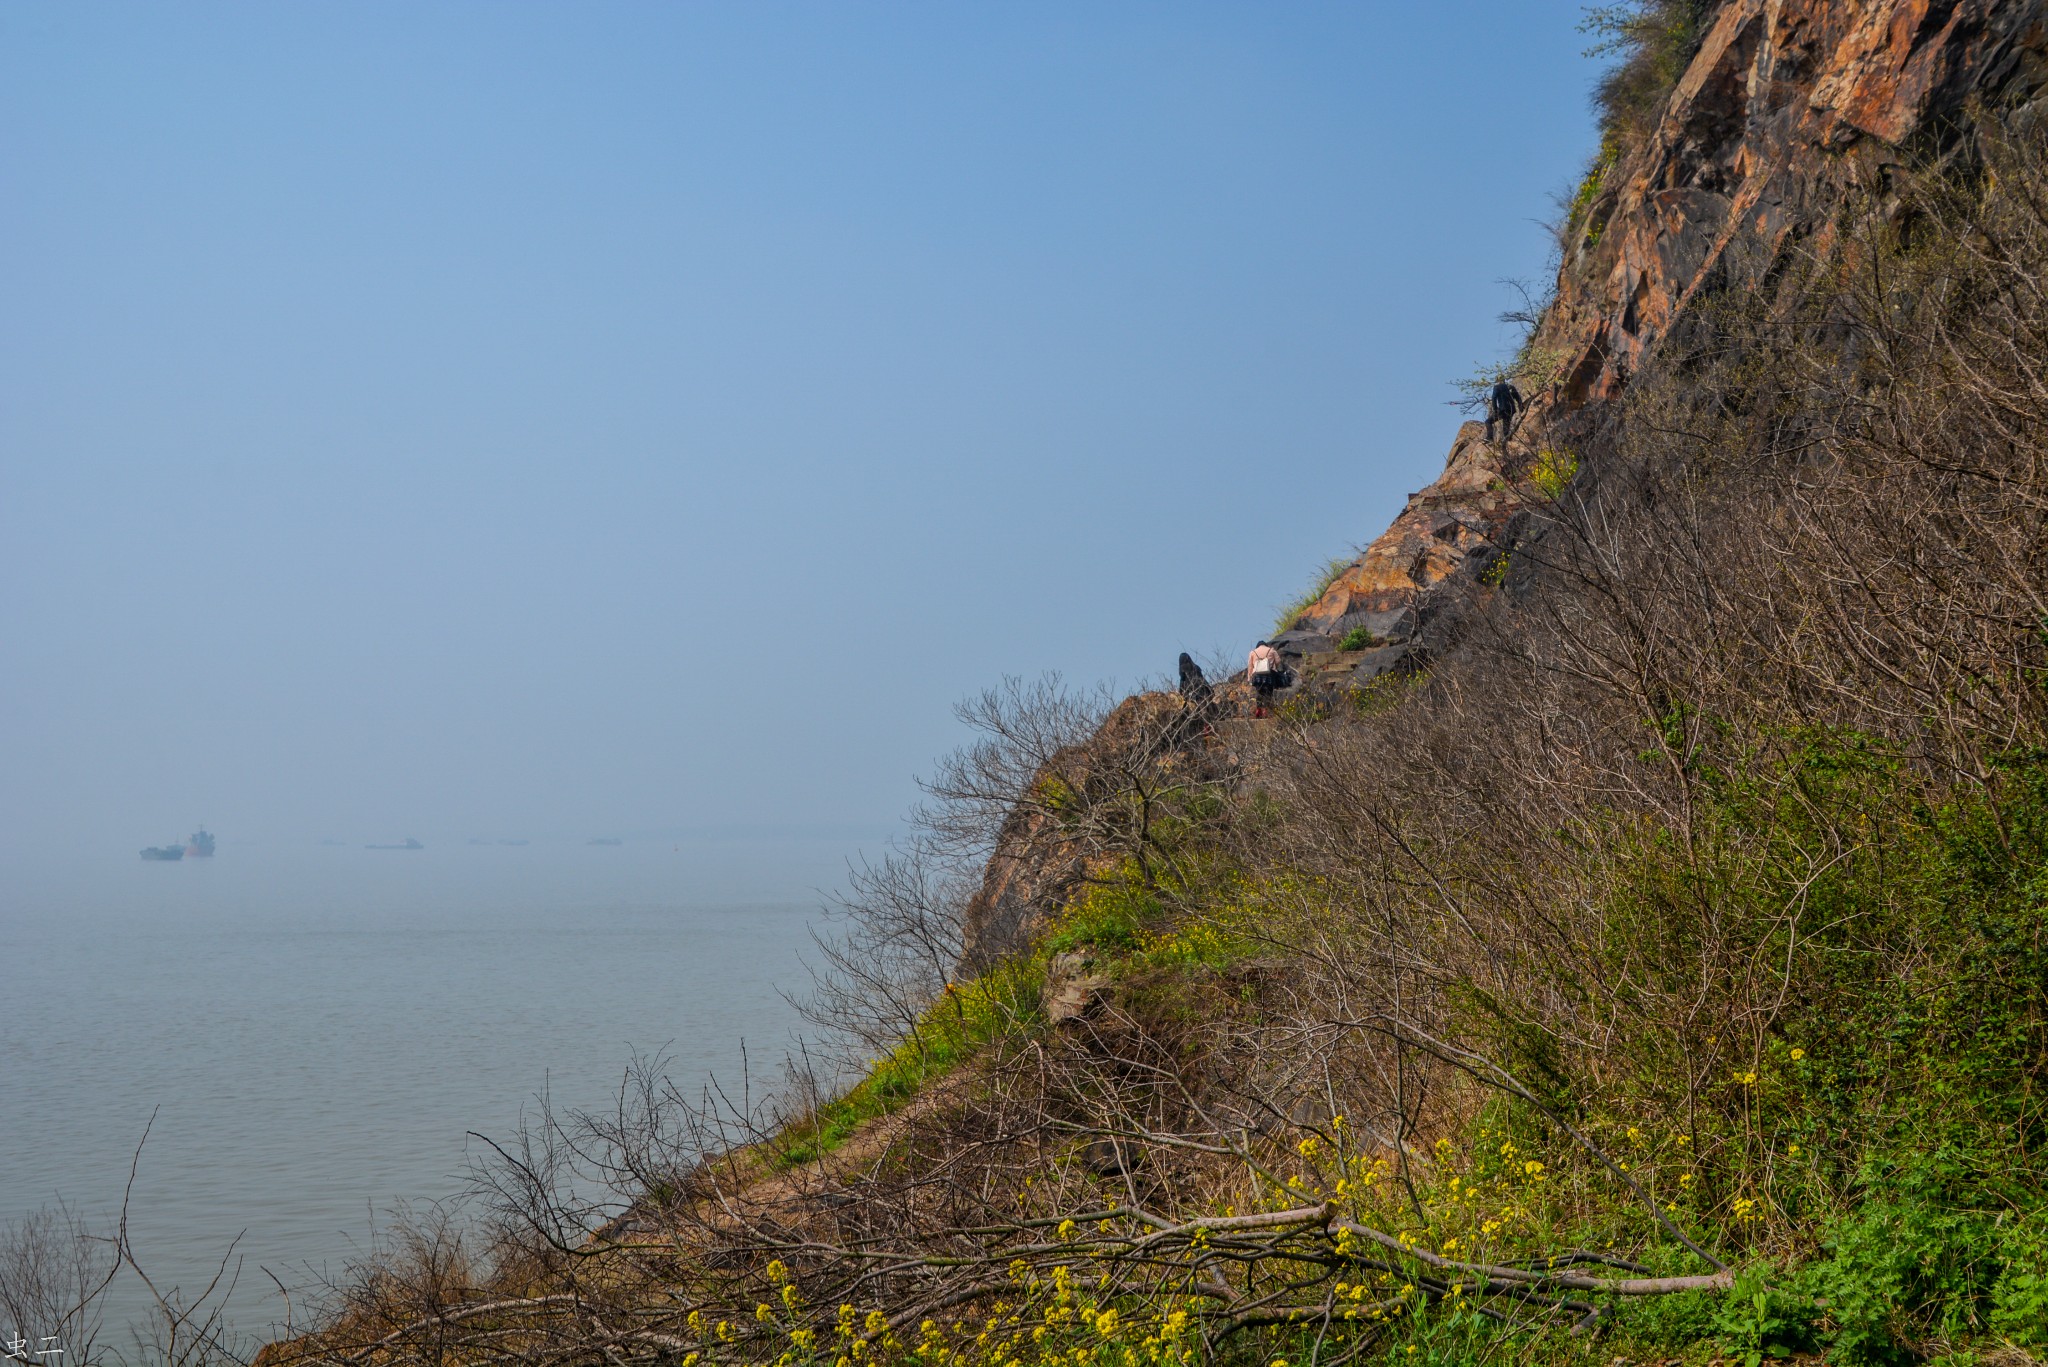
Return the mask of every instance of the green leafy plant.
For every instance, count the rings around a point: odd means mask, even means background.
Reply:
[[[1999,1244],[2004,1267],[1991,1293],[1990,1328],[2008,1339],[2031,1346],[2048,1346],[2048,1211],[2037,1210],[2007,1227]]]
[[[1598,244],[1606,225],[1606,217],[1589,220],[1592,208],[1606,185],[1607,177],[1619,160],[1621,150],[1619,137],[1611,130],[1603,135],[1601,146],[1575,190],[1567,207],[1563,233],[1568,244],[1575,237],[1581,238],[1585,247],[1590,248]]]
[[[1809,1302],[1766,1286],[1758,1269],[1750,1269],[1739,1275],[1713,1322],[1720,1338],[1745,1367],[1760,1367],[1765,1358],[1787,1358],[1811,1343],[1813,1311]]]
[[[1144,887],[1134,866],[1127,864],[1111,880],[1089,884],[1073,899],[1044,943],[1050,953],[1060,953],[1088,945],[1103,949],[1126,949],[1137,945],[1141,929],[1160,915],[1158,898]]]
[[[1981,1325],[1981,1302],[1989,1296],[1998,1270],[1991,1218],[1957,1206],[1954,1183],[1940,1178],[1938,1159],[1917,1170],[1883,1177],[1886,1188],[1907,1187],[1902,1199],[1870,1201],[1831,1229],[1825,1246],[1832,1256],[1809,1269],[1805,1282],[1827,1300],[1834,1329],[1829,1356],[1845,1364],[1879,1367],[1909,1362],[1919,1356],[1912,1340],[1928,1328],[1947,1336],[1960,1336]]]
[[[1378,644],[1378,638],[1367,628],[1361,625],[1351,629],[1337,642],[1337,649],[1341,651],[1353,651],[1369,649]]]

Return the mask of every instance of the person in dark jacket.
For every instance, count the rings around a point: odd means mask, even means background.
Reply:
[[[1519,390],[1511,381],[1504,378],[1493,386],[1488,397],[1485,440],[1492,444],[1497,423],[1500,430],[1500,442],[1503,446],[1511,436],[1518,415],[1526,404]]]
[[[1211,687],[1200,667],[1187,652],[1181,652],[1178,663],[1180,695],[1191,705],[1201,705],[1210,701]]]

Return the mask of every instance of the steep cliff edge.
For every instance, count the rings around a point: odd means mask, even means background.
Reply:
[[[1827,228],[1850,188],[1880,188],[1891,168],[1953,150],[1968,138],[1974,101],[1996,116],[2037,95],[2048,72],[2048,9],[2029,0],[1893,0],[1877,4],[1832,0],[1732,0],[1721,8],[1650,140],[1613,168],[1573,228],[1555,306],[1538,340],[1568,350],[1559,385],[1566,403],[1610,397],[1693,298],[1718,282],[1758,279],[1803,243],[1825,251]]]
[[[1832,224],[1849,192],[1880,185],[1897,166],[1965,151],[1978,107],[2035,136],[2048,136],[2048,120],[2022,107],[2048,84],[2048,6],[2033,0],[1887,0],[1731,0],[1720,8],[1647,142],[1593,173],[1571,222],[1554,298],[1528,348],[1548,380],[1507,450],[1488,448],[1476,423],[1460,428],[1443,470],[1294,623],[1296,648],[1314,652],[1358,625],[1396,642],[1408,640],[1430,615],[1432,589],[1477,575],[1511,540],[1516,514],[1545,492],[1530,481],[1546,434],[1556,423],[1619,397],[1627,378],[1693,300],[1718,286],[1744,287],[1766,278],[1795,250],[1831,251]]]
[[[1718,288],[1746,289],[1771,278],[1794,252],[1834,252],[1834,222],[1848,195],[1879,185],[1902,166],[1969,154],[1977,117],[1992,117],[2022,134],[2048,136],[2041,100],[2048,77],[2048,4],[2041,0],[1883,0],[1729,0],[1718,9],[1648,139],[1593,169],[1573,215],[1552,301],[1524,350],[1541,381],[1511,439],[1489,444],[1479,422],[1461,424],[1440,473],[1275,639],[1301,677],[1295,692],[1330,698],[1418,668],[1456,645],[1451,608],[1470,594],[1484,594],[1528,524],[1524,514],[1554,496],[1571,473],[1570,433],[1597,423],[1649,351],[1694,301]],[[1004,831],[969,910],[964,970],[1022,949],[1050,920],[1084,877],[1086,859],[1039,815],[1020,807]],[[1169,701],[1132,699],[1094,743],[1107,752],[1129,745],[1131,709],[1171,707]],[[1363,649],[1336,649],[1362,628]]]

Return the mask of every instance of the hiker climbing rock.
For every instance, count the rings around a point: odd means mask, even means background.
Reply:
[[[1493,386],[1488,396],[1485,439],[1489,443],[1493,443],[1496,424],[1500,427],[1500,443],[1504,446],[1512,434],[1517,416],[1526,405],[1519,390],[1510,380],[1502,379]]]
[[[1253,714],[1255,718],[1264,717],[1271,706],[1272,694],[1284,684],[1286,673],[1284,664],[1278,651],[1267,641],[1261,640],[1251,651],[1248,658],[1247,673],[1254,692],[1255,703]]]
[[[1204,705],[1210,700],[1211,687],[1200,667],[1186,651],[1179,655],[1179,691],[1184,700],[1192,705]]]

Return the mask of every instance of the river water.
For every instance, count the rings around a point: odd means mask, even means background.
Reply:
[[[11,989],[0,1023],[0,1221],[63,1197],[91,1217],[113,1212],[151,1116],[130,1208],[133,1239],[152,1277],[192,1290],[239,1235],[242,1277],[231,1307],[237,1325],[260,1336],[284,1308],[261,1267],[293,1286],[344,1266],[399,1201],[434,1201],[459,1193],[476,1132],[506,1137],[544,1087],[558,1105],[598,1107],[613,1093],[632,1050],[666,1050],[676,1081],[739,1080],[744,1041],[757,1076],[774,1075],[796,1021],[777,988],[798,989],[818,888],[836,885],[856,841],[634,841],[621,846],[433,844],[415,852],[341,847],[239,848],[224,836],[216,858],[157,864],[119,856],[15,862],[0,885],[0,954]],[[123,1284],[112,1295],[110,1321],[142,1309],[141,1288]]]

